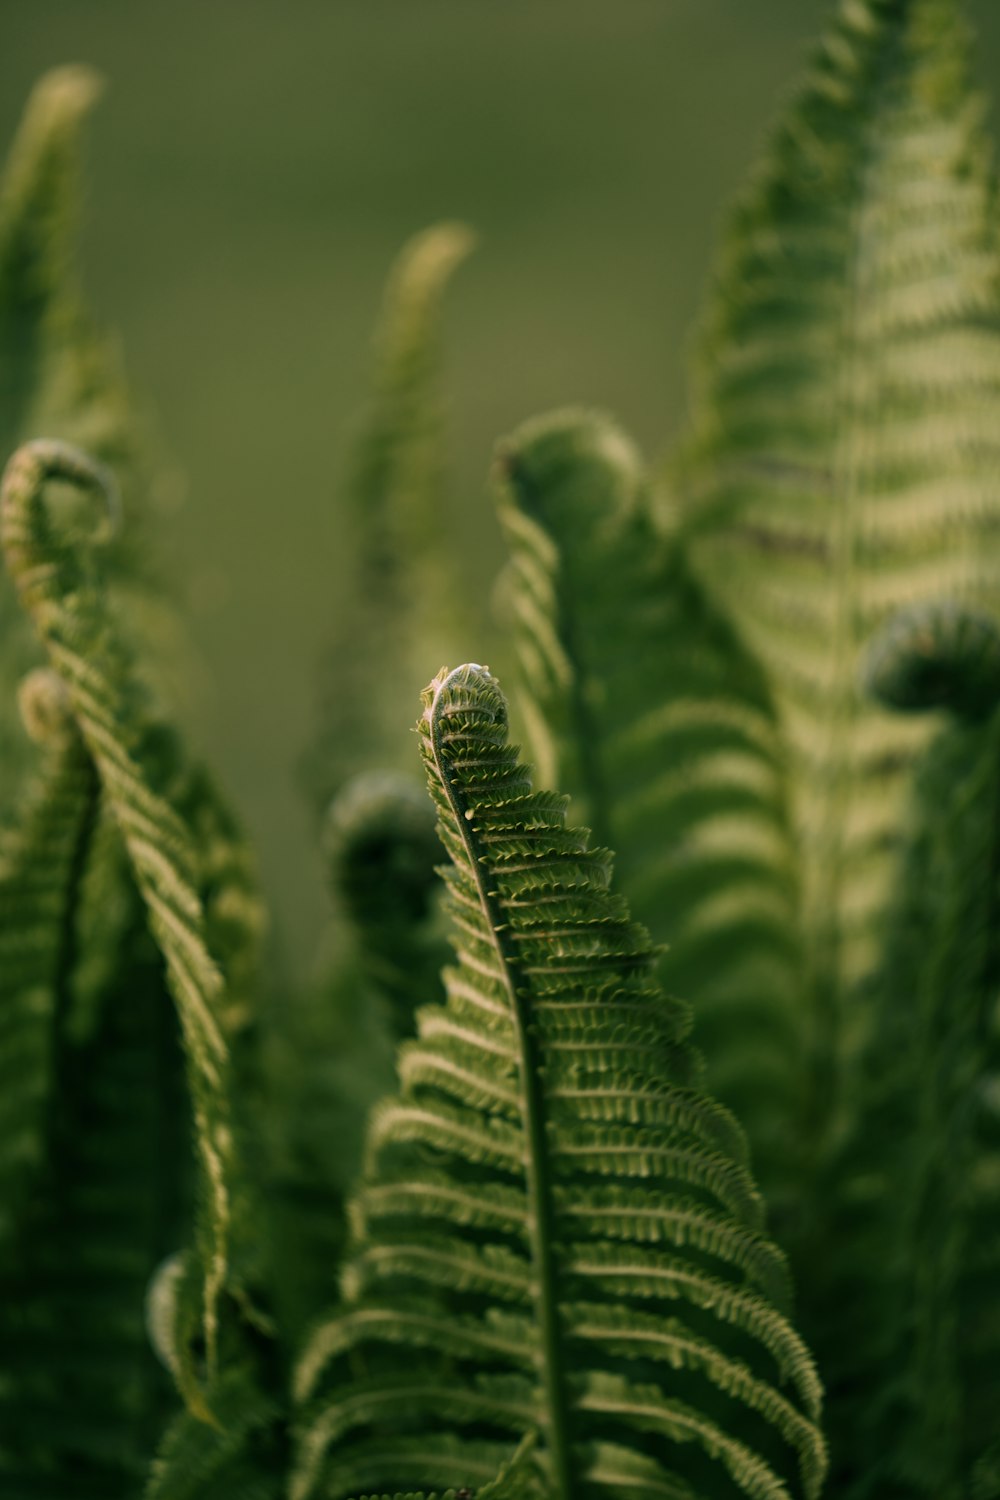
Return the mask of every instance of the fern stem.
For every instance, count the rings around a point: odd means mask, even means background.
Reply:
[[[450,772],[444,741],[445,725],[439,707],[454,677],[469,670],[462,666],[439,683],[429,711],[430,733],[435,767],[463,841],[483,912],[489,926],[520,1043],[520,1063],[525,1130],[525,1166],[528,1200],[528,1233],[536,1277],[536,1304],[540,1328],[541,1378],[547,1410],[546,1427],[553,1483],[552,1500],[572,1500],[572,1483],[564,1374],[560,1357],[558,1301],[556,1293],[555,1226],[553,1221],[543,1076],[535,1034],[524,996],[517,985],[519,963],[504,938],[507,923],[488,882],[489,863],[476,838],[472,811]]]

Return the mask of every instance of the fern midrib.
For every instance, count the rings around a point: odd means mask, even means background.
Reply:
[[[546,1127],[543,1076],[533,1030],[516,981],[519,964],[504,938],[505,918],[487,884],[488,861],[474,838],[474,814],[449,773],[444,746],[445,727],[439,708],[446,679],[438,688],[429,719],[435,768],[454,815],[501,972],[520,1045],[522,1100],[526,1144],[525,1163],[528,1203],[527,1229],[536,1278],[536,1303],[539,1321],[542,1387],[548,1409],[546,1427],[553,1483],[553,1500],[573,1500],[564,1373],[562,1362],[554,1248],[555,1240],[550,1167]]]
[[[863,344],[860,331],[866,323],[873,242],[871,216],[879,201],[871,186],[881,154],[883,112],[877,109],[864,119],[858,195],[852,218],[846,307],[839,340],[843,361],[836,403],[842,434],[834,449],[832,470],[834,597],[831,663],[836,692],[829,720],[827,765],[831,770],[816,840],[818,878],[815,893],[817,935],[814,975],[815,1017],[812,1095],[816,1143],[822,1142],[836,1115],[843,1087],[842,1012],[844,999],[842,907],[848,860],[847,826],[852,795],[849,755],[859,707],[855,667],[859,646],[855,609],[859,518],[863,512],[861,480],[867,454],[859,421],[867,403],[863,369],[872,357],[870,342]],[[869,88],[871,97],[882,98],[902,50],[899,29],[893,30]]]

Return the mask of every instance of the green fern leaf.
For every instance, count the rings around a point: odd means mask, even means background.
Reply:
[[[79,167],[82,126],[101,88],[96,75],[84,67],[66,67],[45,75],[33,92],[0,182],[0,462],[5,462],[18,442],[42,432],[79,445],[113,470],[131,519],[128,527],[119,529],[107,548],[104,568],[117,598],[124,600],[153,666],[167,680],[169,669],[148,646],[166,640],[176,657],[183,637],[167,603],[145,522],[164,492],[162,465],[152,461],[154,443],[130,396],[114,342],[96,327],[83,301],[77,270]],[[0,626],[6,643],[0,670],[0,761],[4,766],[5,795],[12,796],[30,753],[18,724],[8,716],[18,681],[38,659],[37,645],[19,612],[8,581],[0,577]]]
[[[678,477],[696,562],[705,577],[723,587],[741,628],[772,672],[794,751],[794,808],[803,848],[807,947],[814,965],[816,1093],[823,1114],[846,1103],[842,1064],[856,1054],[864,1029],[863,1008],[850,1002],[853,983],[875,963],[904,808],[906,773],[930,726],[890,715],[864,699],[857,683],[862,653],[881,624],[902,606],[942,597],[996,599],[1000,459],[995,412],[1000,390],[1000,275],[991,173],[980,100],[969,88],[967,39],[956,0],[843,0],[797,97],[785,113],[730,227],[700,354],[693,432]]]
[[[0,439],[5,456],[15,445],[46,376],[49,353],[58,328],[68,317],[69,287],[74,284],[73,243],[75,232],[79,129],[101,88],[95,74],[81,66],[49,72],[34,91],[8,162],[0,194]]]
[[[447,976],[448,1004],[422,1013],[417,1037],[400,1056],[401,1093],[372,1116],[366,1182],[354,1203],[354,1245],[344,1273],[344,1310],[317,1330],[299,1365],[296,1394],[307,1407],[292,1494],[336,1496],[403,1485],[477,1487],[490,1479],[520,1436],[539,1432],[550,1494],[561,1499],[619,1492],[630,1483],[650,1493],[733,1493],[761,1498],[817,1494],[826,1462],[815,1420],[820,1394],[811,1359],[779,1308],[789,1297],[783,1257],[761,1231],[761,1203],[745,1166],[741,1133],[730,1115],[701,1092],[686,1006],[666,999],[651,981],[654,953],[609,884],[610,856],[564,825],[563,807],[550,793],[535,794],[506,737],[506,706],[485,669],[465,666],[433,682],[419,730],[441,835],[453,863],[446,877],[458,965]]]
[[[876,650],[871,675],[883,701],[918,711],[948,703],[956,715],[932,742],[918,769],[899,892],[890,914],[884,960],[870,1000],[875,1015],[856,1132],[841,1164],[837,1189],[843,1206],[834,1241],[837,1255],[811,1290],[825,1301],[825,1324],[817,1323],[831,1385],[831,1436],[845,1496],[953,1497],[969,1494],[974,1469],[987,1465],[1000,1402],[1000,1042],[996,1011],[1000,966],[1000,629],[986,617],[949,606],[909,612],[893,624]]]
[[[710,1090],[736,1111],[750,1136],[755,1161],[773,1205],[777,1178],[788,1174],[796,1122],[802,1111],[804,960],[797,943],[798,899],[796,860],[786,810],[785,771],[773,704],[762,673],[691,572],[680,539],[663,535],[653,522],[640,461],[623,435],[604,417],[568,412],[527,424],[499,450],[500,516],[512,555],[507,585],[525,688],[524,711],[547,783],[572,795],[574,811],[616,855],[616,876],[634,914],[666,948],[659,971],[669,991],[695,996],[695,1035],[706,1054]]]
[[[262,1394],[259,1376],[249,1366],[239,1365],[227,1370],[213,1388],[212,1397],[217,1426],[208,1425],[186,1412],[177,1417],[165,1436],[154,1463],[145,1494],[145,1500],[252,1500],[277,1500],[283,1491],[280,1481],[280,1446],[277,1441],[279,1411],[272,1400]]]
[[[198,860],[189,832],[167,800],[152,785],[139,756],[142,720],[137,685],[126,653],[114,630],[100,586],[95,554],[98,531],[91,514],[75,515],[67,499],[62,507],[52,491],[69,491],[76,505],[96,495],[102,507],[110,502],[107,476],[82,455],[60,444],[39,442],[21,448],[7,467],[0,499],[0,536],[7,565],[25,610],[33,620],[52,665],[65,686],[70,710],[98,777],[106,805],[119,830],[154,935],[165,960],[168,983],[177,1005],[187,1059],[200,1165],[202,1199],[200,1244],[204,1279],[203,1324],[209,1372],[215,1364],[218,1300],[227,1272],[231,1203],[233,1138],[227,1094],[228,1050],[224,1033],[222,980],[207,948],[205,918],[197,887]]]
[[[32,735],[45,738],[49,762],[20,829],[9,836],[0,881],[0,1005],[4,1082],[0,1129],[4,1214],[0,1244],[0,1486],[4,1493],[115,1497],[134,1493],[167,1408],[168,1388],[146,1345],[141,1308],[146,1281],[157,1260],[188,1229],[187,1115],[175,1018],[163,985],[162,966],[126,865],[120,839],[100,805],[98,778],[73,721],[63,684],[50,670],[31,675],[21,698]]]
[[[331,1304],[332,1270],[343,1249],[345,1200],[360,1171],[365,1122],[370,1106],[393,1086],[395,1047],[414,1033],[416,1008],[444,998],[440,975],[447,954],[438,913],[440,845],[435,832],[434,814],[422,787],[413,779],[391,772],[368,772],[348,781],[327,812],[324,844],[335,915],[317,983],[288,1001],[272,1081],[278,1127],[274,1153],[278,1162],[282,1275],[278,1291],[286,1327],[301,1331]]]
[[[377,332],[370,404],[357,438],[347,489],[347,518],[353,534],[348,547],[355,560],[327,673],[330,685],[323,705],[319,741],[305,769],[321,810],[349,776],[383,762],[403,740],[408,721],[397,706],[408,699],[416,650],[435,659],[443,637],[452,633],[458,593],[448,572],[447,551],[436,544],[447,524],[444,420],[439,386],[441,304],[449,279],[474,246],[471,231],[462,224],[443,223],[418,234],[404,247],[390,275]],[[392,682],[377,696],[370,692],[370,674],[374,662],[382,675],[390,662],[399,663]]]

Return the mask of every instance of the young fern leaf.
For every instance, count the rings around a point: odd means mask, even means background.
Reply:
[[[749,1496],[761,1500],[818,1494],[826,1459],[816,1422],[820,1393],[812,1361],[784,1313],[789,1291],[783,1258],[761,1229],[761,1202],[745,1164],[743,1135],[731,1116],[700,1090],[687,1006],[667,999],[652,982],[653,950],[609,885],[610,856],[564,825],[564,798],[535,791],[507,740],[505,700],[486,669],[469,665],[438,677],[427,692],[420,738],[441,835],[452,861],[446,877],[457,964],[446,976],[447,1004],[421,1013],[417,1038],[400,1053],[401,1094],[378,1107],[371,1121],[366,1178],[353,1206],[354,1233],[340,1313],[316,1330],[297,1371],[297,1395],[305,1407],[292,1495],[343,1497],[374,1489],[481,1486],[524,1434],[538,1432],[548,1496],[566,1500],[616,1494]]]
[[[423,789],[413,779],[391,772],[368,772],[350,781],[329,807],[324,840],[331,881],[341,908],[350,925],[356,951],[367,981],[386,1003],[394,1045],[413,1035],[415,1009],[442,996],[440,972],[448,952],[433,918],[440,885],[437,869],[441,856],[432,810]]]
[[[46,74],[34,89],[0,182],[0,463],[5,463],[18,442],[41,431],[83,447],[113,471],[130,513],[130,523],[110,540],[104,566],[116,596],[127,596],[130,615],[140,626],[144,639],[180,644],[180,633],[163,600],[163,590],[142,523],[158,493],[144,424],[138,418],[123,375],[117,348],[95,325],[86,308],[76,272],[81,129],[101,88],[96,74],[84,67],[65,67]],[[11,797],[30,754],[19,725],[7,716],[19,680],[37,660],[37,644],[16,605],[8,580],[0,576],[0,628],[5,644],[0,670],[0,758]]]
[[[398,717],[398,703],[407,701],[413,678],[408,669],[420,646],[421,660],[435,659],[434,640],[452,633],[458,591],[446,568],[447,553],[437,542],[448,521],[442,507],[447,475],[444,412],[439,392],[440,322],[443,296],[452,275],[473,248],[474,236],[465,225],[443,222],[415,236],[402,250],[389,278],[377,333],[370,405],[360,431],[347,488],[356,562],[352,587],[329,670],[333,687],[324,703],[319,740],[306,771],[323,810],[348,776],[377,764],[401,742],[407,719]],[[377,698],[370,692],[370,675],[374,662],[383,676],[388,662],[400,663],[393,682]]]
[[[651,517],[644,474],[633,448],[613,424],[601,416],[566,412],[525,425],[499,449],[499,514],[512,555],[506,583],[526,692],[525,707],[548,784],[572,795],[574,811],[616,855],[616,876],[634,915],[665,948],[659,974],[667,990],[694,997],[695,1035],[706,1057],[709,1090],[735,1110],[750,1135],[754,1162],[773,1206],[776,1174],[785,1176],[801,1107],[804,959],[797,942],[798,904],[797,869],[786,809],[785,768],[773,704],[762,672],[693,575],[680,539],[661,534]]]
[[[228,1052],[221,1015],[224,985],[206,944],[204,912],[197,891],[197,856],[188,830],[164,797],[152,787],[137,753],[141,716],[130,662],[110,620],[95,557],[100,530],[89,513],[75,519],[65,498],[61,507],[52,491],[68,486],[74,500],[113,506],[107,475],[80,453],[56,442],[35,442],[20,448],[7,467],[0,496],[0,543],[21,602],[34,623],[52,666],[65,685],[70,710],[97,775],[105,802],[121,833],[133,875],[166,965],[167,980],[176,1003],[186,1053],[201,1177],[200,1249],[203,1274],[203,1328],[209,1374],[215,1366],[218,1300],[227,1272],[233,1142],[227,1095]]]
[[[444,998],[440,974],[448,954],[438,916],[440,846],[432,808],[420,783],[394,772],[368,772],[350,780],[330,805],[324,829],[324,853],[337,912],[320,980],[304,997],[294,997],[274,1086],[282,1101],[277,1149],[281,1191],[281,1296],[286,1324],[300,1330],[330,1306],[332,1269],[343,1248],[345,1199],[360,1170],[365,1121],[372,1104],[393,1086],[395,1047],[414,1034],[416,1009]]]
[[[1000,1400],[1000,907],[1000,628],[985,616],[948,606],[907,612],[885,635],[872,662],[870,681],[884,704],[913,712],[949,707],[953,717],[932,742],[918,769],[898,897],[890,913],[884,960],[871,998],[874,1021],[856,1132],[839,1166],[842,1221],[835,1226],[836,1261],[819,1271],[811,1294],[826,1294],[823,1365],[830,1375],[830,1420],[839,1494],[852,1500],[883,1495],[915,1500],[974,1494],[973,1473],[988,1464]]]
[[[52,344],[71,313],[69,288],[75,282],[73,267],[80,126],[100,91],[99,79],[90,69],[69,66],[46,74],[33,93],[0,187],[0,444],[6,457],[22,434],[27,417],[46,378]]]
[[[0,1486],[4,1493],[115,1497],[134,1494],[166,1410],[168,1390],[147,1346],[141,1308],[147,1278],[156,1262],[189,1228],[185,1176],[187,1120],[175,1019],[162,982],[162,967],[125,865],[121,842],[100,806],[98,778],[73,720],[64,686],[51,670],[38,670],[25,683],[21,701],[29,731],[46,745],[48,762],[19,830],[9,836],[0,874],[0,1051],[4,1070],[0,1132],[4,1215],[0,1233]]]
[[[858,685],[861,656],[879,626],[901,606],[942,597],[995,599],[1000,570],[996,540],[1000,503],[1000,443],[994,411],[1000,395],[1000,275],[992,178],[980,100],[969,88],[967,39],[957,0],[844,0],[731,223],[700,354],[693,431],[678,475],[695,561],[704,577],[723,586],[738,623],[773,675],[794,756],[794,814],[803,845],[806,947],[814,962],[816,1091],[821,1116],[845,1103],[844,1070],[859,1047],[865,1024],[853,983],[873,967],[889,892],[908,770],[930,726],[890,715],[864,698]]]

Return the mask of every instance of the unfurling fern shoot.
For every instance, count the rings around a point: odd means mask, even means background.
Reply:
[[[783,1257],[762,1230],[762,1206],[747,1166],[740,1127],[701,1090],[687,1005],[665,998],[652,976],[656,954],[610,888],[611,856],[565,825],[564,798],[536,792],[507,737],[506,702],[487,669],[469,665],[438,677],[428,691],[419,733],[440,833],[451,860],[446,880],[457,963],[446,975],[447,1002],[420,1013],[417,1038],[400,1053],[400,1095],[378,1107],[371,1121],[365,1181],[355,1201],[342,1311],[316,1331],[298,1370],[298,1394],[305,1407],[293,1495],[339,1497],[397,1487],[483,1484],[526,1433],[537,1432],[553,1500],[613,1495],[740,1495],[766,1500],[818,1495],[826,1462],[817,1420],[820,1392],[812,1361],[786,1316],[789,1289]]]

